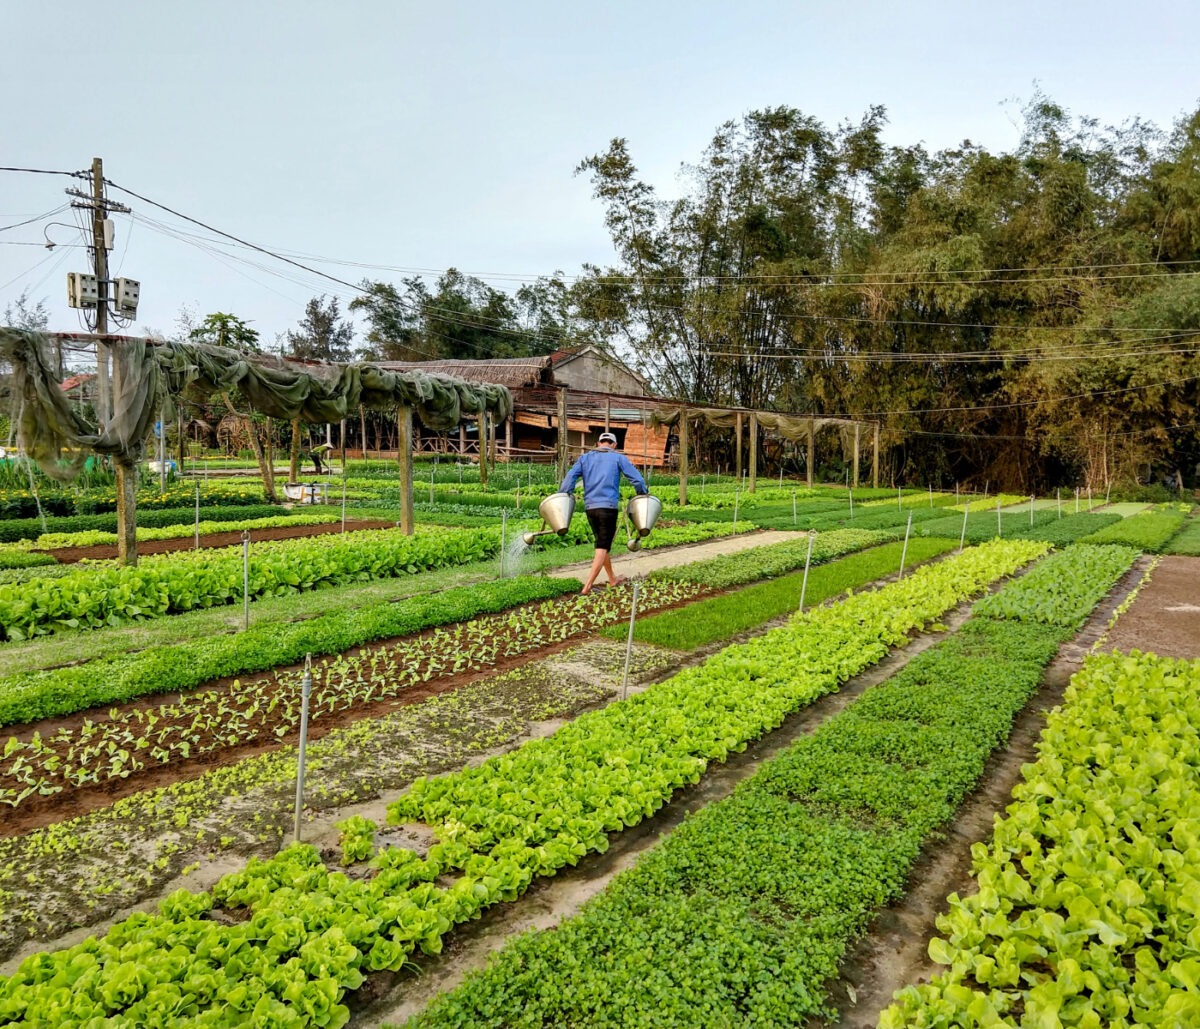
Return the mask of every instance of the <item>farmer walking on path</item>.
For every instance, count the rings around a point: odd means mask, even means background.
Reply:
[[[572,493],[581,477],[584,485],[584,505],[586,515],[595,537],[595,556],[582,590],[583,595],[589,593],[602,568],[606,571],[609,585],[619,585],[623,580],[614,574],[610,554],[617,524],[621,475],[625,476],[634,486],[639,496],[649,492],[644,479],[631,462],[616,450],[616,436],[610,432],[603,432],[599,437],[597,449],[584,453],[569,471],[561,486],[561,492]]]

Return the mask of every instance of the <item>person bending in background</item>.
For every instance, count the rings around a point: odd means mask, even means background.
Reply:
[[[560,491],[571,494],[579,481],[583,480],[585,513],[595,537],[595,555],[581,593],[589,593],[602,568],[607,574],[609,585],[619,585],[623,580],[614,574],[610,553],[617,526],[620,484],[622,475],[630,481],[640,496],[649,492],[642,476],[628,459],[615,449],[617,440],[612,432],[604,432],[599,437],[598,446],[595,450],[584,453],[572,467],[563,481]]]

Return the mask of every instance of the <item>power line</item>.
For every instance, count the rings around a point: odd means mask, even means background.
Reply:
[[[39,174],[65,176],[77,178],[86,178],[90,173],[86,171],[66,171],[41,169],[18,167],[4,167],[0,166],[0,171],[5,172]]]

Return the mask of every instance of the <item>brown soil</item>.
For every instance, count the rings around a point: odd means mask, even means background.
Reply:
[[[328,524],[287,526],[249,530],[252,542],[308,537],[342,532],[341,521]],[[86,547],[72,547],[37,551],[50,554],[60,563],[74,563],[85,559],[94,560],[117,558],[117,547],[113,545],[97,545]],[[141,541],[136,545],[139,555],[156,554],[193,550],[195,546],[194,535],[175,539]],[[238,530],[200,535],[200,550],[232,546],[242,542],[242,532]],[[395,522],[376,520],[346,520],[346,532],[394,527]]]
[[[1104,642],[1104,648],[1126,652],[1135,649],[1165,657],[1192,659],[1200,657],[1200,605],[1195,584],[1200,573],[1200,557],[1170,556],[1164,558],[1152,574],[1148,584],[1141,590],[1131,607],[1122,615]]]

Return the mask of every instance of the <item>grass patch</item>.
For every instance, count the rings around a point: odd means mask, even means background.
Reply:
[[[688,650],[735,635],[797,610],[804,572],[796,573],[641,620],[635,625],[635,637],[638,641],[681,650]],[[810,569],[804,603],[809,606],[898,571],[903,543],[892,543],[865,551]],[[907,568],[950,550],[957,546],[954,540],[922,538],[908,541]],[[613,638],[624,638],[628,631],[626,626],[613,626],[604,632]]]

